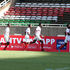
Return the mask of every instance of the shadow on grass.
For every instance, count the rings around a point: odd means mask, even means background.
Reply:
[[[26,54],[22,54],[21,52],[22,58],[19,53],[15,53],[17,54],[13,55],[13,59],[11,56],[12,53],[6,54],[7,55],[10,57],[5,56],[5,58],[3,57],[4,58],[0,58],[0,70],[49,70],[50,67],[51,69],[52,70],[57,70],[57,68],[70,67],[70,54],[66,54],[65,52],[65,54],[63,53],[59,54],[61,53],[51,53],[43,52],[45,53],[41,52],[42,53],[38,52],[40,53],[36,53],[37,55],[40,54],[46,54],[44,56],[40,55],[41,56],[37,56],[36,57],[35,53],[29,52]],[[27,56],[31,56],[29,57],[25,57],[25,55]],[[16,56],[14,55],[19,54]],[[2,54],[5,55],[5,54],[6,53]],[[32,56],[35,55],[35,57]],[[21,57],[18,57],[19,56]]]

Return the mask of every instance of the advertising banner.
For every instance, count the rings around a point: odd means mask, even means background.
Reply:
[[[10,40],[10,45],[7,46],[6,50],[11,50],[24,51],[24,50],[31,51],[41,51],[41,44],[38,40],[36,43],[32,44],[26,44],[26,46],[23,42],[22,44],[21,41],[25,41],[25,36],[12,35],[11,34],[10,38],[9,42]],[[44,51],[51,52],[58,52],[59,47],[63,44],[64,44],[64,41],[65,37],[60,37],[48,36],[44,36],[46,37],[42,38],[43,42],[43,45]],[[69,52],[69,45],[65,46],[61,49],[61,52]],[[6,43],[4,37],[4,35],[0,35],[0,43],[5,43]],[[0,44],[0,50],[3,50],[6,45],[2,45]],[[34,36],[30,36],[30,41],[32,42],[34,38]]]

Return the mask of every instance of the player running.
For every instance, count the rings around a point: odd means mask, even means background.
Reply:
[[[60,45],[62,46],[58,49],[62,49],[64,46],[68,46],[67,45],[68,40],[70,43],[70,24],[67,25],[66,34],[65,32],[66,36],[65,39],[64,43],[65,41],[64,45]]]
[[[24,33],[26,33],[25,38],[25,42],[22,41],[21,43],[24,43],[26,46],[26,48],[28,43],[29,45],[30,41],[30,30],[32,26],[33,25],[29,24],[27,30],[26,28],[26,32]]]
[[[41,34],[41,30],[42,26],[40,22],[39,25],[36,29],[35,32],[35,37],[33,41],[34,42],[29,43],[31,44],[35,43],[38,39],[41,43],[42,52],[43,50],[44,52],[43,45],[43,41],[40,36],[43,36]]]
[[[9,44],[9,42],[10,36],[9,38],[10,30],[10,24],[7,24],[7,27],[6,27],[4,36],[6,43],[1,43],[1,45],[5,45],[4,49],[2,50],[6,50],[6,49]]]

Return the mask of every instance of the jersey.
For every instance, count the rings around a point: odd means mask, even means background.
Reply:
[[[70,41],[70,34],[69,36],[70,33],[70,29],[67,28],[66,31],[67,34],[68,32],[69,34],[66,35],[65,39],[65,43],[68,43],[66,42]]]
[[[70,29],[67,28],[66,30],[67,31],[65,32],[70,34]],[[67,34],[66,36],[68,36]]]
[[[29,32],[30,35],[30,28],[27,28],[26,30],[26,34],[27,36]]]
[[[41,34],[41,27],[39,25],[36,29],[35,34],[36,35],[40,36]]]
[[[5,31],[5,35],[8,36],[9,36],[10,32],[10,28],[8,27],[6,27]]]
[[[30,42],[29,36],[30,32],[30,28],[28,27],[26,30],[25,41],[26,42]]]

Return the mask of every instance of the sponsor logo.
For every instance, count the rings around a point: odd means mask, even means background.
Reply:
[[[10,38],[9,42],[10,40],[10,44],[11,43],[15,44],[16,43],[20,44],[22,42],[20,41],[25,41],[25,39],[23,38]],[[51,38],[53,39],[45,39],[47,40],[42,39],[44,44],[49,44],[50,42],[51,45],[55,43],[55,39]],[[5,42],[5,40],[3,36],[1,39],[0,37],[0,42],[6,43]],[[30,39],[30,41],[33,41],[33,39]],[[37,41],[36,44],[39,44]]]
[[[61,48],[61,45],[64,45],[64,40],[63,39],[61,40],[57,40],[57,44],[56,48],[59,49],[60,46]],[[62,50],[66,50],[66,46],[65,45],[62,49]]]

